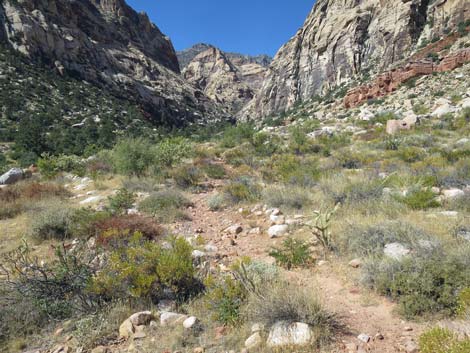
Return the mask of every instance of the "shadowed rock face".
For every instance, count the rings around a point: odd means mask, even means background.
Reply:
[[[212,100],[226,107],[229,112],[233,114],[237,112],[248,102],[254,97],[254,95],[260,88],[264,79],[267,69],[259,64],[251,62],[240,57],[235,57],[231,60],[225,53],[214,47],[209,47],[208,49],[200,53],[193,58],[183,70],[183,77],[189,82],[201,90]]]
[[[281,48],[273,60],[262,88],[255,98],[239,115],[243,118],[257,118],[281,112],[293,106],[297,101],[306,100],[331,88],[350,81],[354,77],[364,73],[378,73],[407,58],[413,51],[424,34],[429,37],[442,34],[445,28],[456,27],[459,22],[469,17],[470,0],[441,0],[432,2],[428,0],[318,0],[303,26],[290,41]]]
[[[148,18],[146,14],[138,14],[122,0],[82,0],[78,1],[58,0],[28,0],[18,1],[4,0],[0,5],[0,25],[4,34],[3,41],[7,41],[15,49],[35,60],[40,60],[58,68],[60,72],[68,72],[107,89],[117,95],[132,99],[140,103],[154,121],[160,123],[178,124],[199,119],[203,117],[208,119],[220,115],[220,110],[201,92],[194,88],[182,79],[177,58],[172,43]]]

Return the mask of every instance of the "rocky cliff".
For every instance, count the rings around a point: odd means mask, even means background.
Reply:
[[[79,1],[57,0],[3,0],[0,4],[0,39],[9,44],[15,49],[33,59],[47,63],[62,74],[71,74],[111,91],[116,95],[132,99],[138,102],[154,122],[175,124],[196,120],[202,117],[209,118],[220,116],[220,110],[200,91],[194,88],[181,77],[178,61],[172,44],[150,20],[145,14],[138,14],[122,0],[83,0]]]
[[[265,55],[258,55],[254,56],[237,53],[229,52],[223,52],[226,57],[232,61],[235,65],[250,64],[256,64],[260,65],[264,67],[268,67],[272,61],[272,57]],[[211,48],[214,48],[214,46],[209,44],[203,43],[199,43],[187,49],[177,52],[177,56],[179,61],[180,66],[183,70],[197,55]]]
[[[457,28],[459,24],[470,17],[470,0],[389,0],[318,0],[303,26],[292,39],[279,50],[272,63],[262,88],[253,101],[240,113],[243,118],[255,118],[279,113],[293,106],[296,102],[309,99],[330,89],[350,82],[354,79],[379,73],[404,60],[415,51],[417,47]]]
[[[211,99],[217,103],[224,106],[232,114],[237,112],[250,101],[259,90],[264,80],[267,69],[263,66],[240,55],[236,56],[227,54],[214,47],[209,46],[206,50],[199,53],[187,64],[183,71],[183,77],[189,82],[202,91]]]

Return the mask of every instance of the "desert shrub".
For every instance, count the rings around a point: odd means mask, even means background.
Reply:
[[[16,250],[3,256],[0,262],[0,318],[1,336],[28,334],[42,329],[48,322],[64,319],[76,315],[94,311],[100,304],[100,299],[88,292],[88,285],[95,271],[90,264],[95,255],[84,251],[82,246],[78,244],[74,251],[68,251],[59,247],[54,255],[45,263],[32,255],[31,249],[25,244]]]
[[[299,187],[280,186],[282,187],[270,187],[263,191],[263,199],[268,205],[272,207],[294,209],[301,209],[311,204],[311,202],[309,193],[306,189]]]
[[[195,166],[191,165],[183,165],[173,170],[170,174],[173,179],[178,186],[185,189],[197,186],[200,182],[202,178],[202,174],[199,168]]]
[[[101,223],[113,216],[109,212],[103,211],[97,211],[87,208],[80,208],[73,211],[70,217],[70,220],[68,224],[68,232],[71,237],[81,239],[88,239],[92,237],[96,237],[98,234],[98,229],[96,225]]]
[[[164,140],[157,144],[153,150],[152,148],[152,154],[154,152],[157,169],[161,166],[168,168],[180,163],[183,159],[191,155],[193,148],[191,144],[187,139],[180,137],[172,137]]]
[[[307,187],[315,184],[319,177],[320,173],[317,160],[310,158],[304,158],[288,154],[281,154],[273,157],[264,170],[264,177],[271,181],[279,181],[288,184],[303,186]]]
[[[246,177],[240,177],[227,184],[224,188],[224,193],[229,201],[233,203],[238,203],[248,201],[254,201],[259,199],[261,191],[259,186],[252,178]]]
[[[346,185],[342,194],[334,200],[337,202],[342,202],[347,203],[353,205],[357,205],[358,203],[365,202],[382,198],[383,191],[384,187],[384,181],[380,179],[367,177],[362,180],[351,182]]]
[[[62,172],[69,172],[81,176],[85,175],[86,167],[85,163],[80,157],[74,156],[61,155],[59,156],[53,156],[46,153],[41,155],[41,157],[38,161],[38,168],[42,176],[48,178],[52,178],[56,176]]]
[[[255,158],[251,144],[246,144],[239,145],[226,151],[222,155],[222,157],[225,161],[227,163],[234,166],[239,166],[244,164],[253,166],[255,163]]]
[[[221,210],[224,206],[226,202],[226,199],[224,195],[222,194],[217,194],[210,196],[207,202],[208,206],[211,211],[216,211]]]
[[[132,192],[145,192],[149,193],[154,192],[159,190],[160,185],[159,180],[149,177],[131,177],[123,181],[123,188],[124,188]]]
[[[378,256],[382,255],[386,244],[395,243],[400,243],[411,248],[415,248],[420,246],[420,242],[426,242],[431,241],[432,237],[420,229],[408,223],[400,221],[388,221],[379,224],[363,226],[356,225],[348,228],[341,238],[342,248],[345,252],[357,257]]]
[[[120,174],[132,176],[140,176],[147,172],[150,167],[155,161],[155,153],[152,148],[152,144],[149,141],[142,138],[126,138],[118,141],[114,147],[111,154],[112,163],[115,170]]]
[[[208,277],[205,282],[206,290],[203,300],[204,305],[212,314],[212,319],[217,321],[225,325],[236,326],[240,324],[242,320],[241,313],[242,307],[246,299],[248,293],[242,284],[231,276],[229,275],[221,278]]]
[[[93,226],[97,234],[97,244],[106,247],[115,247],[126,245],[137,231],[145,240],[155,240],[163,234],[163,230],[154,219],[138,215],[122,215],[120,216],[115,216],[110,218],[106,218],[100,221],[94,222]]]
[[[247,141],[251,140],[254,134],[255,130],[253,124],[249,123],[241,123],[237,125],[227,128],[224,132],[220,143],[222,147],[228,148],[232,148],[237,146]]]
[[[435,194],[431,189],[427,188],[416,187],[411,189],[404,195],[395,195],[395,198],[399,201],[405,204],[410,208],[414,210],[422,210],[431,208],[435,208],[440,206]]]
[[[270,156],[279,151],[280,149],[281,142],[277,136],[271,136],[268,134],[263,132],[259,132],[254,134],[252,138],[251,143],[254,149],[255,153],[259,156]]]
[[[94,277],[91,288],[92,292],[106,298],[115,299],[145,298],[157,302],[162,299],[175,299],[179,301],[183,301],[198,293],[202,289],[202,285],[196,277],[196,270],[193,266],[192,257],[192,248],[184,238],[170,238],[167,246],[163,246],[153,242],[147,241],[139,233],[135,233],[126,247],[120,247],[114,250],[110,255],[107,266]]]
[[[30,234],[35,238],[42,240],[52,239],[63,240],[72,236],[70,231],[71,227],[72,219],[74,212],[70,207],[63,203],[58,201],[55,201],[45,204],[45,207],[31,217]]]
[[[417,147],[410,146],[408,147],[399,148],[397,152],[397,156],[405,162],[410,163],[416,162],[421,160],[425,157],[425,153],[422,149]]]
[[[38,202],[50,198],[61,198],[70,196],[70,193],[64,188],[62,186],[49,183],[27,182],[22,182],[4,189],[0,189],[0,219],[12,218],[19,214],[32,208]]]
[[[468,287],[459,292],[458,299],[457,313],[459,317],[465,320],[469,320],[470,318],[470,288]]]
[[[187,216],[183,209],[188,208],[191,204],[189,200],[188,200],[178,191],[171,189],[153,193],[148,197],[139,203],[138,209],[143,212],[151,215],[161,222],[172,222],[178,219],[187,219]]]
[[[338,210],[340,206],[339,202],[333,207],[324,207],[317,211],[314,211],[313,221],[310,226],[313,235],[316,240],[322,247],[325,253],[329,251],[336,250],[337,245],[336,237],[331,230],[332,222],[333,217]]]
[[[201,163],[201,169],[207,176],[208,177],[214,179],[223,179],[226,175],[226,171],[223,165],[219,164],[212,163],[209,161],[205,161],[207,162]]]
[[[295,126],[290,129],[290,134],[289,149],[293,154],[299,155],[311,152],[313,144],[312,139],[309,138],[305,129],[301,127]]]
[[[429,314],[454,315],[458,307],[458,292],[467,287],[470,279],[470,270],[468,269],[470,249],[467,245],[456,249],[446,249],[424,246],[415,250],[413,254],[400,260],[384,259],[379,258],[371,259],[364,265],[364,282],[375,289],[380,293],[390,297],[399,303],[402,314],[408,318]]]
[[[436,327],[429,330],[422,334],[419,338],[419,345],[421,353],[464,353],[470,351],[470,339],[466,339],[460,340],[457,335],[453,332],[445,328]]]
[[[127,210],[132,208],[136,200],[136,195],[132,192],[124,188],[120,188],[116,193],[116,194],[108,197],[108,210],[113,214],[123,214],[127,213]]]
[[[281,248],[272,248],[268,254],[275,259],[277,264],[289,270],[295,267],[302,267],[311,265],[314,261],[312,257],[312,253],[309,243],[301,240],[297,240],[291,237],[289,237],[283,241]]]
[[[339,327],[335,316],[324,309],[316,293],[312,288],[296,285],[283,280],[277,281],[264,283],[260,290],[263,294],[262,296],[254,294],[250,295],[247,305],[243,312],[250,321],[262,323],[268,328],[280,321],[293,322],[300,322],[308,324],[315,329],[317,341],[312,344],[319,344],[328,341]]]

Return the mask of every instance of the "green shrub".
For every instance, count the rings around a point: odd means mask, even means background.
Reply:
[[[408,223],[400,221],[388,221],[378,224],[363,226],[353,226],[348,228],[341,238],[342,248],[347,254],[351,254],[356,257],[381,256],[386,244],[395,243],[400,243],[412,249],[419,247],[421,241],[427,242],[433,239],[431,236],[420,229]]]
[[[253,135],[251,142],[255,152],[259,156],[271,156],[280,150],[281,141],[280,141],[279,137],[275,136],[271,136],[264,132],[260,132]]]
[[[456,313],[458,306],[458,291],[467,287],[470,279],[469,260],[470,247],[462,245],[460,248],[444,250],[438,247],[430,247],[424,246],[415,250],[413,254],[399,261],[390,259],[372,258],[364,265],[364,282],[374,288],[380,293],[389,296],[400,304],[401,312],[408,318],[429,314],[439,313],[445,315],[452,315]]]
[[[465,288],[459,293],[458,300],[457,314],[463,319],[465,320],[469,320],[470,318],[470,288]]]
[[[470,351],[470,339],[459,340],[458,336],[450,330],[443,328],[437,327],[427,331],[420,336],[419,341],[420,353],[465,353]]]
[[[322,305],[314,289],[307,287],[295,285],[283,280],[265,283],[260,287],[260,291],[263,295],[251,294],[248,300],[248,303],[244,311],[246,317],[253,322],[258,322],[270,327],[279,321],[294,322],[300,322],[308,324],[315,329],[315,338],[316,342],[312,342],[313,345],[320,345],[328,341],[340,327],[334,315],[328,312]]]
[[[251,140],[254,134],[254,126],[250,123],[241,123],[236,126],[229,127],[224,131],[222,139],[220,143],[222,147],[228,148],[232,148],[238,146],[244,142]]]
[[[238,203],[248,201],[248,202],[257,200],[260,196],[260,187],[255,182],[252,178],[246,177],[241,177],[235,180],[234,180],[227,184],[224,188],[224,193],[227,197],[232,203]]]
[[[310,248],[310,244],[304,241],[294,239],[290,237],[283,241],[282,247],[278,248],[272,248],[269,255],[275,259],[277,264],[289,270],[295,267],[302,267],[311,265],[313,263],[312,252]]]
[[[208,163],[204,163],[201,167],[202,170],[207,176],[208,177],[212,179],[223,179],[226,175],[226,171],[223,165],[211,163],[210,162]]]
[[[281,208],[296,209],[301,209],[311,204],[310,196],[308,191],[306,189],[298,187],[291,187],[285,186],[283,187],[271,187],[267,189],[263,192],[263,200],[271,207]]]
[[[441,206],[436,197],[435,193],[431,189],[427,188],[424,189],[419,187],[408,190],[405,196],[397,195],[394,197],[399,201],[405,204],[410,208],[414,210],[423,210],[431,208],[435,208]]]
[[[212,319],[217,321],[225,325],[234,326],[238,326],[242,320],[241,313],[242,307],[246,299],[248,293],[241,283],[230,276],[225,276],[225,277],[217,279],[213,277],[208,277],[205,282],[206,290],[203,300],[204,304],[211,313],[212,311]]]
[[[127,210],[132,208],[136,200],[136,195],[132,192],[131,192],[124,188],[120,188],[115,195],[108,197],[108,208],[111,213],[116,214],[123,214],[127,213]]]
[[[66,155],[54,156],[44,153],[38,161],[38,168],[42,176],[48,178],[52,178],[56,176],[62,172],[68,172],[73,173],[80,176],[84,176],[86,168],[85,163],[82,159],[76,156],[68,156]]]
[[[320,175],[320,171],[318,166],[318,162],[316,159],[308,158],[303,158],[288,154],[284,154],[280,155],[275,155],[267,166],[264,172],[264,177],[269,180],[284,182],[282,183],[308,187],[314,185]]]
[[[185,189],[189,188],[193,188],[199,185],[202,178],[201,170],[195,166],[191,165],[183,165],[171,171],[171,175],[175,182],[178,186]]]
[[[224,195],[222,194],[215,194],[209,198],[207,202],[208,206],[211,211],[217,211],[222,209],[223,208],[226,201],[226,199]]]
[[[119,140],[112,150],[112,161],[115,171],[121,174],[131,176],[142,176],[155,161],[155,153],[152,148],[152,144],[149,141],[142,138],[127,138]]]
[[[71,231],[70,233],[72,218],[74,212],[70,207],[61,202],[54,201],[51,203],[47,203],[45,208],[34,214],[31,220],[30,230],[31,236],[41,240],[53,239],[62,240],[66,239],[72,236]]]
[[[190,156],[193,150],[193,148],[191,144],[188,140],[181,137],[175,137],[166,139],[156,145],[155,147],[151,152],[155,155],[155,159],[157,167],[170,167],[174,166],[179,163],[185,158]]]
[[[190,201],[185,198],[181,193],[175,190],[166,190],[154,193],[139,203],[138,209],[143,212],[151,215],[156,218],[161,222],[172,222],[178,219],[187,219],[188,217],[183,210],[191,205]]]
[[[144,240],[141,234],[136,233],[126,247],[119,247],[111,253],[108,264],[93,280],[91,287],[92,292],[105,298],[114,299],[146,298],[156,302],[171,293],[174,298],[181,302],[198,293],[202,289],[202,285],[196,278],[196,272],[192,260],[192,248],[184,238],[170,238],[168,247]]]

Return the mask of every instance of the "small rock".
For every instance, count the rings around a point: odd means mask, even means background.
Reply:
[[[409,331],[413,331],[413,328],[408,326],[406,326],[405,328],[404,326],[404,331],[411,332]]]
[[[353,259],[353,260],[349,262],[349,266],[353,268],[359,268],[362,264],[362,263],[361,259]]]
[[[285,235],[288,231],[288,225],[275,225],[271,227],[270,227],[268,231],[268,235],[272,238],[280,237],[281,236]]]
[[[183,323],[183,327],[186,329],[189,329],[194,328],[198,323],[198,319],[194,316],[190,316],[192,317],[188,317]]]
[[[275,215],[271,215],[270,218],[271,222],[276,225],[280,225],[285,224],[285,217],[282,215],[277,216]]]
[[[384,340],[384,336],[380,333],[378,333],[374,336],[374,340]]]
[[[264,330],[264,325],[256,323],[257,324],[253,324],[251,328],[251,333],[253,333],[260,332]]]
[[[205,257],[206,255],[205,253],[199,250],[193,250],[192,253],[192,258],[197,259],[199,259]]]
[[[392,243],[385,245],[384,252],[385,256],[396,260],[400,260],[409,255],[410,251],[410,250],[400,243]]]
[[[371,339],[371,337],[366,334],[363,333],[361,334],[357,337],[358,339],[359,340],[365,343],[368,343]]]
[[[240,225],[232,225],[224,230],[224,232],[234,235],[241,233],[243,230],[242,226]]]
[[[110,350],[106,347],[102,346],[99,346],[91,350],[91,353],[108,353],[109,351]]]
[[[250,234],[256,235],[261,234],[261,229],[260,227],[256,227],[252,229],[249,231],[249,235]]]
[[[205,351],[203,347],[198,347],[194,349],[193,352],[194,353],[204,353],[204,351]]]

